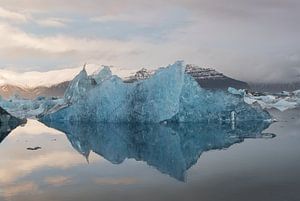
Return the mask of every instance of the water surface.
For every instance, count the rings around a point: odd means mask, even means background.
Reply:
[[[272,112],[280,121],[271,125],[255,122],[241,123],[236,125],[211,123],[207,124],[143,125],[114,124],[97,125],[51,124],[45,125],[35,120],[29,120],[25,126],[17,128],[6,136],[1,136],[0,153],[0,200],[32,201],[99,200],[216,200],[300,200],[298,189],[300,185],[300,133],[300,113],[296,109],[284,113]],[[42,150],[30,151],[26,148],[41,146]]]

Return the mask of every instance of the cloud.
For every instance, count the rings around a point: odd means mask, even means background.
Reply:
[[[24,193],[28,194],[28,192],[32,192],[30,193],[37,192],[39,187],[39,186],[33,182],[22,182],[24,183],[15,184],[1,187],[2,195],[3,196],[8,200],[10,200],[11,197],[19,195]]]
[[[64,35],[46,36],[38,36],[33,34],[29,34],[19,29],[8,24],[2,23],[0,26],[0,37],[3,42],[0,45],[0,49],[9,49],[14,47],[32,49],[36,49],[42,52],[44,51],[50,53],[66,53],[72,51],[80,52],[84,51],[91,52],[97,51],[102,52],[110,52],[106,50],[122,51],[123,52],[130,51],[132,44],[115,40],[92,39],[86,38],[81,38]]]
[[[23,23],[27,22],[28,18],[26,15],[16,12],[15,12],[8,10],[7,10],[0,6],[0,18],[7,20],[13,21],[14,22]]]
[[[95,22],[112,22],[116,21],[123,22],[121,21],[130,22],[135,22],[136,20],[136,18],[132,18],[131,16],[127,15],[103,15],[105,16],[92,17],[91,16],[90,21]]]
[[[62,176],[52,176],[50,177],[46,177],[44,180],[44,182],[50,185],[55,186],[60,186],[64,185],[69,184],[71,183],[71,179],[70,177]]]
[[[66,169],[73,166],[83,163],[83,159],[76,153],[69,152],[65,151],[66,152],[62,152],[56,151],[58,152],[53,152],[35,157],[31,157],[30,160],[22,158],[13,158],[16,160],[7,160],[7,164],[1,164],[0,173],[0,185],[13,182],[21,178],[30,174],[31,172],[41,170],[39,169],[50,167],[48,168],[53,168]],[[52,162],[55,161],[55,163]]]
[[[128,177],[130,178],[124,177],[126,178],[97,178],[93,179],[94,183],[98,185],[129,185],[141,183],[137,179]]]
[[[101,0],[89,0],[85,1],[75,0],[60,1],[56,0],[46,0],[42,3],[37,0],[20,1],[14,0],[2,0],[0,5],[11,11],[17,11],[17,13],[30,13],[32,22],[40,24],[44,29],[27,26],[17,26],[8,22],[3,22],[0,26],[0,66],[13,67],[19,69],[46,71],[50,69],[82,64],[83,62],[135,67],[153,67],[166,65],[180,59],[203,66],[210,66],[238,79],[249,81],[277,81],[298,80],[300,64],[299,59],[300,41],[297,40],[300,30],[299,24],[300,20],[300,2],[296,0],[255,0],[251,1],[241,0],[230,0],[225,2],[221,0],[212,1],[206,0],[168,0],[164,1],[128,0],[107,1]],[[72,19],[72,23],[59,20],[64,18]],[[50,31],[45,27],[55,27],[54,31]]]
[[[51,27],[58,28],[68,26],[66,25],[66,21],[65,19],[55,18],[48,18],[44,19],[38,20],[35,22],[41,26],[47,27]]]

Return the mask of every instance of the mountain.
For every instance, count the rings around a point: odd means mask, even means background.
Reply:
[[[69,84],[69,80],[61,83],[50,86],[42,86],[31,88],[13,85],[7,84],[0,86],[0,94],[3,98],[8,99],[13,96],[18,96],[27,99],[33,99],[39,96],[46,96],[50,97],[51,96],[62,97],[65,91]]]
[[[228,77],[212,68],[202,68],[191,64],[187,64],[189,65],[186,65],[186,73],[190,74],[198,82],[201,87],[208,89],[223,89],[227,90],[229,86],[238,89],[248,89],[251,87],[245,82],[241,81]]]
[[[186,73],[191,75],[198,82],[201,87],[208,89],[223,89],[227,91],[228,87],[233,87],[237,89],[248,89],[251,87],[245,82],[241,81],[228,77],[212,68],[202,68],[195,65],[190,64],[186,64]],[[135,82],[135,81],[149,78],[150,76],[154,74],[154,71],[146,70],[148,69],[143,68],[135,73],[134,75],[125,78],[123,82],[130,83]]]
[[[142,69],[136,72],[135,74],[128,77],[126,77],[123,79],[125,83],[132,83],[136,81],[141,80],[147,79],[154,74],[155,71],[151,71],[145,68],[142,68]]]
[[[35,96],[51,96],[62,97],[69,84],[69,81],[66,81],[64,82],[50,86],[51,87],[46,87],[42,86],[34,88],[33,91]]]

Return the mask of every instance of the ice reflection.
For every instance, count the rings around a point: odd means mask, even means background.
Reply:
[[[0,121],[0,143],[8,136],[10,132],[16,128],[19,124],[15,123],[11,124],[13,123],[7,124],[8,123],[3,124],[2,125]]]
[[[144,161],[149,165],[154,167],[162,173],[167,174],[181,181],[186,181],[186,171],[195,164],[203,152],[211,150],[227,148],[233,144],[242,142],[247,138],[272,138],[276,136],[272,134],[261,133],[270,125],[266,122],[240,122],[233,127],[231,124],[210,123],[202,124],[107,124],[90,124],[56,123],[52,122],[45,125],[52,127],[65,133],[74,148],[88,159],[89,155],[91,151],[103,157],[114,164],[120,164],[127,158],[131,158],[140,161]]]

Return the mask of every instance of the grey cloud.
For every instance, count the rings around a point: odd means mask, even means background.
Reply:
[[[102,59],[120,64],[136,66],[163,65],[172,62],[177,59],[182,59],[203,66],[215,67],[221,71],[237,78],[249,81],[276,81],[299,80],[300,56],[300,42],[298,38],[300,34],[300,0],[294,0],[167,0],[119,0],[115,1],[93,0],[67,0],[63,1],[57,0],[29,0],[25,1],[13,0],[1,0],[0,5],[13,11],[23,10],[27,12],[48,14],[55,13],[79,17],[83,16],[95,17],[103,15],[111,15],[122,16],[122,14],[131,14],[138,10],[142,13],[157,10],[164,15],[164,11],[179,8],[189,13],[189,23],[170,30],[165,34],[166,38],[158,44],[148,44],[144,47],[139,46],[131,49],[131,53],[94,51],[79,52],[75,50],[66,54],[54,55],[51,60],[47,60],[47,55],[43,53],[32,52],[32,56],[20,51],[20,55],[28,59],[28,63],[35,63],[34,55],[38,55],[50,64],[47,68],[52,64],[56,64],[55,59],[62,60],[66,64],[87,59],[93,60]],[[7,63],[15,62],[6,53],[6,59],[0,58]],[[135,17],[143,18],[142,14]],[[143,23],[142,20],[136,23]]]

